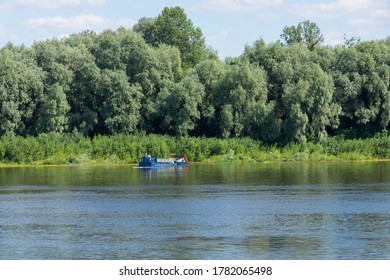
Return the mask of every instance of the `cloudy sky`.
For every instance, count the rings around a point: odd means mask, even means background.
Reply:
[[[181,6],[195,25],[201,28],[206,38],[207,44],[218,51],[221,58],[240,55],[246,44],[251,44],[261,37],[268,43],[274,42],[279,39],[284,27],[294,25],[305,20],[309,20],[317,23],[325,37],[325,43],[333,45],[344,41],[344,34],[349,38],[353,36],[359,37],[363,40],[384,39],[390,35],[390,0],[238,0],[204,0],[194,1],[172,0],[168,1],[160,0],[143,1],[135,0],[0,0],[0,48],[9,42],[30,46],[34,41],[55,38],[62,38],[67,35],[88,29],[100,32],[106,29],[117,29],[120,25],[130,28],[142,17],[156,17],[164,7]]]

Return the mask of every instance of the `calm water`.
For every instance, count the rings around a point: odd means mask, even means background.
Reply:
[[[118,167],[54,167],[0,168],[0,259],[390,259],[390,162],[348,163],[283,163],[232,165],[191,165],[187,168],[170,168],[147,171],[126,166]]]

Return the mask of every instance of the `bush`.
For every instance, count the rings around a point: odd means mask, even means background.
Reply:
[[[65,134],[54,133],[50,134],[42,134],[36,137],[4,136],[0,138],[0,162],[6,164],[49,164],[53,165],[76,164],[110,164],[136,163],[146,151],[159,158],[165,158],[174,155],[186,154],[190,161],[209,162],[248,162],[283,161],[330,160],[338,159],[347,160],[382,159],[390,159],[390,138],[385,132],[368,139],[345,139],[341,137],[328,137],[317,143],[312,142],[296,144],[288,144],[282,148],[276,145],[268,146],[261,142],[247,138],[233,138],[229,139],[184,137],[179,139],[171,136],[138,134],[130,135],[121,134],[110,136],[96,136],[91,139],[78,133]]]

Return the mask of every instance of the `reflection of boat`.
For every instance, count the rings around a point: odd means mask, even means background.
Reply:
[[[184,154],[182,158],[170,157],[172,158],[159,159],[155,157],[148,156],[144,155],[146,156],[142,157],[140,161],[138,166],[141,167],[152,168],[156,167],[160,167],[181,166],[186,165],[188,164],[188,160],[186,156]]]
[[[167,164],[163,166],[145,167],[137,167],[144,176],[144,177],[153,180],[151,179],[160,178],[169,178],[169,181],[174,180],[178,180],[179,178],[183,178],[179,180],[185,180],[183,179],[187,178],[188,172],[188,165],[183,165]]]

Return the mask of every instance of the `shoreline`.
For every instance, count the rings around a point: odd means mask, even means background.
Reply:
[[[287,160],[253,161],[242,161],[238,160],[234,161],[211,161],[207,160],[200,162],[189,162],[189,166],[192,165],[214,165],[218,164],[227,165],[241,164],[246,165],[262,164],[291,163],[334,163],[341,162],[346,163],[348,162],[353,163],[376,162],[390,162],[390,159],[343,159],[335,158],[333,159],[309,160]],[[9,163],[0,163],[0,169],[13,168],[31,168],[54,167],[122,167],[136,167],[139,163],[127,163],[107,162],[105,163],[80,163],[54,164],[32,163],[27,164]]]
[[[86,137],[78,133],[66,134],[55,133],[42,135],[36,137],[30,136],[25,137],[15,136],[11,137],[7,136],[0,137],[0,167],[33,166],[103,166],[136,165],[140,159],[146,152],[158,158],[168,158],[174,155],[181,155],[185,154],[192,164],[227,164],[231,163],[248,164],[270,162],[315,162],[346,161],[350,162],[357,161],[390,161],[390,135],[376,135],[370,138],[362,139],[347,139],[340,137],[329,137],[318,142],[292,143],[278,146],[247,138],[230,138],[226,139],[197,137],[189,137],[177,138],[165,135],[143,135],[139,134],[129,135],[97,136],[92,138]]]

